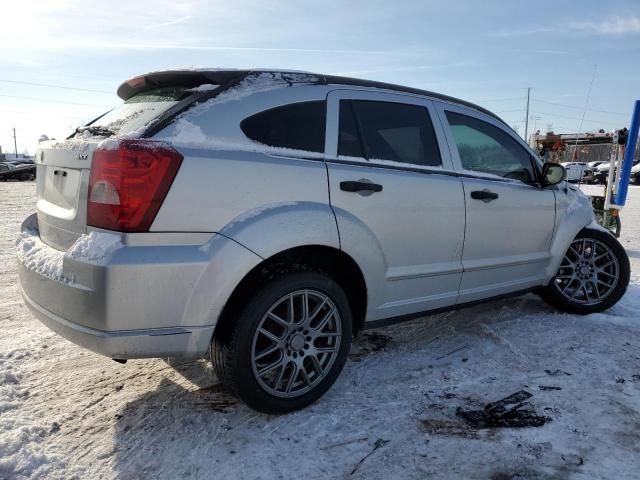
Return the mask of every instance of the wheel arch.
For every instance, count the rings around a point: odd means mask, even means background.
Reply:
[[[555,227],[550,249],[551,255],[551,260],[546,270],[545,285],[554,277],[567,250],[570,244],[583,229],[593,225],[593,228],[602,228],[595,224],[593,209],[589,197],[569,187],[566,186],[555,191],[556,199],[556,216]]]
[[[341,287],[346,293],[352,313],[354,336],[363,327],[367,308],[367,288],[363,273],[353,258],[341,250],[323,245],[306,245],[291,248],[281,251],[265,259],[250,270],[236,286],[222,309],[215,327],[213,335],[225,335],[229,332],[229,328],[233,323],[233,317],[246,302],[245,298],[258,288],[260,284],[278,275],[293,271],[315,271],[329,274]]]

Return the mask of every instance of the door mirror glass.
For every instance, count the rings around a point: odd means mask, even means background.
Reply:
[[[543,186],[550,186],[558,184],[565,180],[566,176],[566,170],[562,165],[548,162],[543,165],[542,172],[542,176]]]

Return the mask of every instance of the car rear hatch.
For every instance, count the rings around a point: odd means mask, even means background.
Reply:
[[[38,161],[37,186],[37,208],[40,237],[46,243],[60,250],[66,250],[74,243],[76,239],[86,231],[86,204],[88,183],[92,154],[100,140],[88,141],[61,142],[38,150],[36,157]]]
[[[138,138],[151,136],[165,126],[180,113],[194,104],[212,98],[225,88],[231,87],[253,71],[247,70],[180,70],[153,72],[132,78],[120,85],[116,93],[124,102],[78,131],[64,142],[47,142],[42,144],[36,155],[37,171],[37,209],[41,240],[58,250],[67,250],[87,229],[87,207],[92,160],[100,143],[105,140]]]
[[[36,155],[37,169],[37,208],[40,237],[45,243],[59,250],[66,250],[83,234],[87,232],[87,209],[88,189],[92,160],[98,145],[105,140],[140,137],[146,126],[179,102],[192,94],[187,87],[164,87],[137,92],[120,105],[84,127],[80,127],[73,136],[62,142],[47,142],[42,144]]]

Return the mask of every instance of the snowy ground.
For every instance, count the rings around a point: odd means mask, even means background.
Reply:
[[[18,290],[13,244],[20,221],[34,209],[34,183],[0,183],[0,444],[0,478],[266,478],[365,478],[370,479],[479,478],[637,478],[640,470],[640,260],[640,188],[631,186],[629,204],[623,215],[623,242],[632,260],[632,284],[624,299],[607,313],[582,317],[556,313],[533,295],[436,316],[365,334],[357,341],[342,376],[325,397],[308,409],[286,416],[268,416],[254,412],[220,390],[206,360],[173,367],[161,360],[131,361],[124,366],[75,346],[41,326],[22,304]],[[473,429],[456,416],[456,408],[477,409],[523,389],[534,395],[529,399],[538,415],[552,418],[545,426],[527,428]]]

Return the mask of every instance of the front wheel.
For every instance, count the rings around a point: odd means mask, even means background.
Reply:
[[[628,257],[624,249],[612,235],[603,231],[584,228],[572,242],[562,260],[557,274],[543,291],[542,296],[548,303],[561,310],[572,313],[583,314],[595,313],[608,309],[620,300],[627,288],[630,276],[630,267]]]
[[[351,314],[347,297],[339,285],[327,275],[315,272],[290,272],[265,284],[246,304],[238,316],[226,320],[233,322],[226,333],[214,336],[210,351],[215,370],[220,381],[228,386],[249,406],[264,413],[285,413],[305,407],[323,395],[337,379],[346,361],[351,344],[352,328]]]

